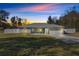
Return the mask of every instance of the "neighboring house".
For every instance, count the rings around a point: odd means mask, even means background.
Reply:
[[[76,32],[76,29],[74,28],[68,28],[64,29],[64,32],[65,34],[74,33]]]
[[[16,28],[19,29],[24,29],[22,30],[23,31],[19,30],[17,30],[18,34],[19,32],[20,31],[20,33],[23,32],[23,33],[34,34],[39,35],[37,34],[43,35],[41,34],[46,35],[62,35],[64,31],[64,27],[59,25],[52,24],[42,23],[32,23],[34,24],[30,24],[23,27],[24,26],[20,26]]]

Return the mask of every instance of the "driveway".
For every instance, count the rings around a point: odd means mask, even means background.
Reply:
[[[79,37],[77,37],[66,35],[65,34],[60,36],[54,36],[58,39],[60,39],[64,42],[69,44],[72,43],[78,43],[79,45]]]

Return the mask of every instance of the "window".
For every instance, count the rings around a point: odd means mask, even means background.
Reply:
[[[32,31],[34,33],[43,33],[44,31],[44,29],[42,28],[33,28]]]

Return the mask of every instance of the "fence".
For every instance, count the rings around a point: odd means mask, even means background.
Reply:
[[[4,33],[30,33],[30,30],[26,29],[6,29],[5,28]]]

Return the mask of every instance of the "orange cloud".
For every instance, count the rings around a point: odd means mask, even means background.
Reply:
[[[29,7],[20,8],[19,10],[26,11],[34,11],[32,12],[44,11],[54,9],[52,8],[56,5],[54,4],[40,4],[42,5],[37,5]]]

